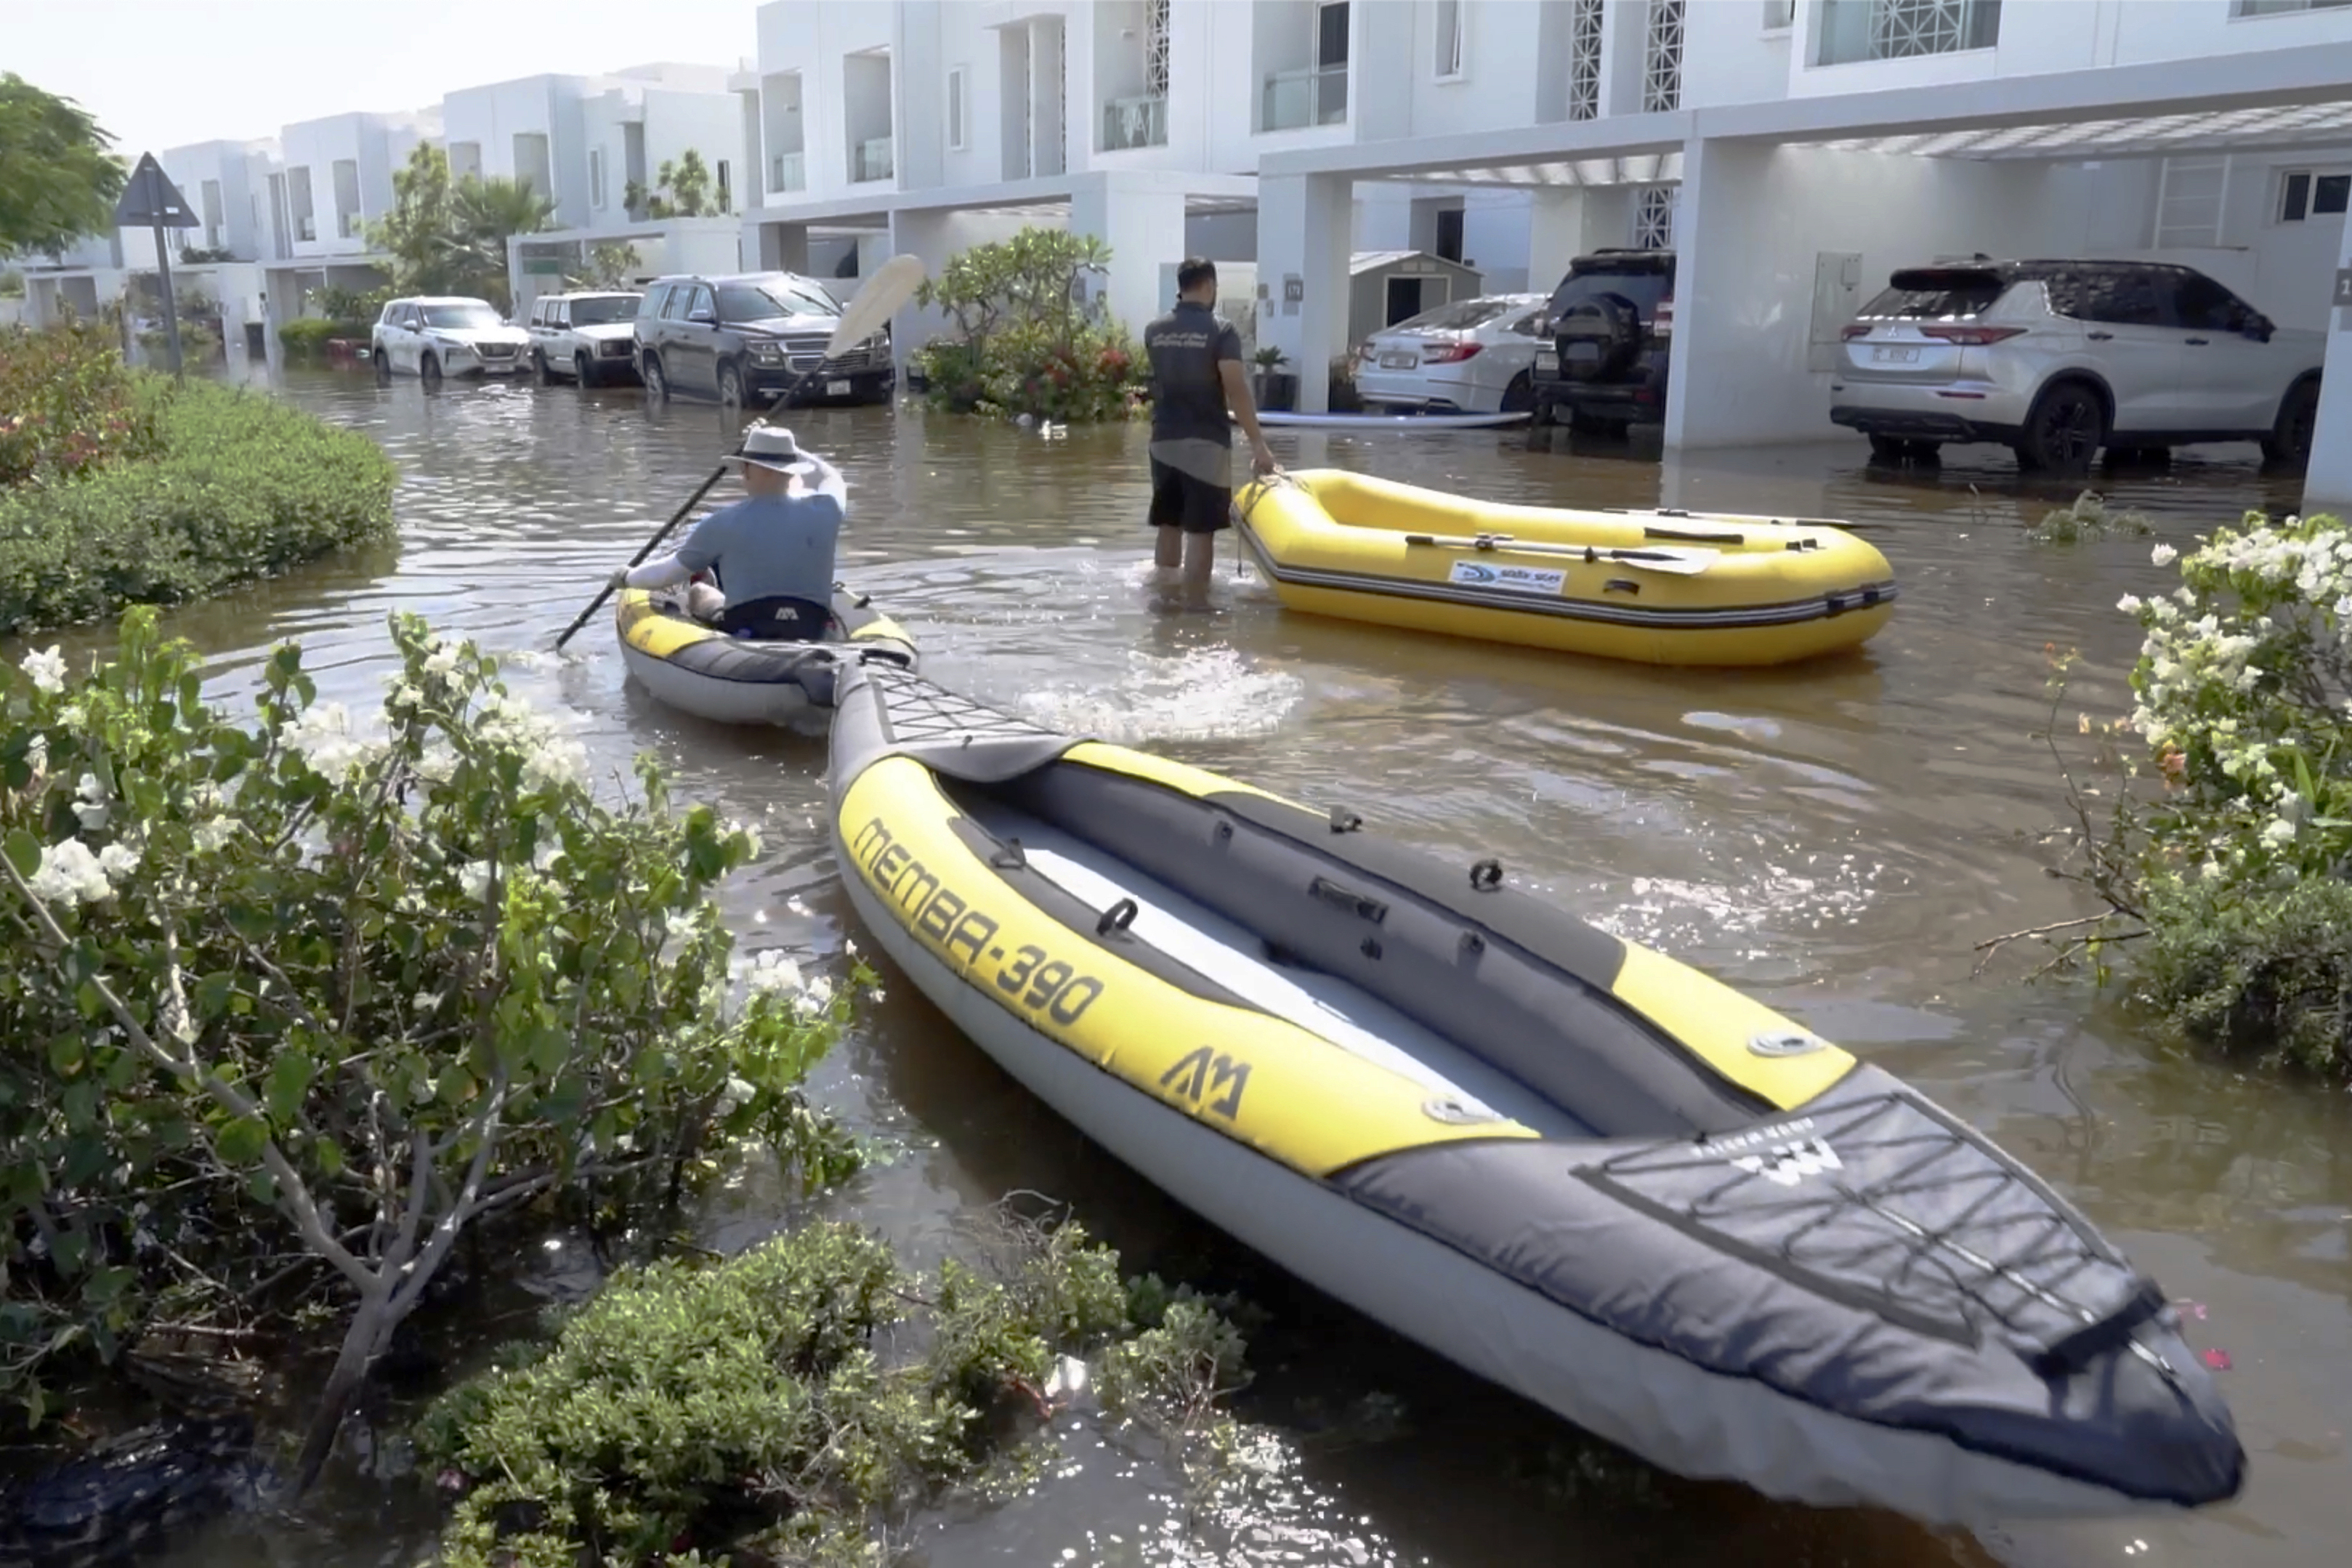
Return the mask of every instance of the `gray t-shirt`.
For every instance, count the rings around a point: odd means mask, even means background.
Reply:
[[[677,563],[694,572],[716,566],[730,606],[777,596],[790,596],[823,605],[830,604],[835,576],[836,542],[845,514],[843,501],[835,495],[821,491],[795,496],[745,498],[705,518],[676,553]]]

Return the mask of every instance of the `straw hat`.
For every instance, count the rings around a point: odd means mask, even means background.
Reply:
[[[747,430],[739,447],[727,455],[728,460],[743,462],[786,473],[805,472],[814,466],[799,447],[793,433],[788,429],[756,424]]]

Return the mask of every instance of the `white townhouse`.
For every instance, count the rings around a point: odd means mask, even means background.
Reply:
[[[760,263],[835,270],[846,245],[913,250],[931,262],[1027,221],[1064,221],[1107,237],[1117,254],[1108,302],[1132,322],[1165,305],[1164,267],[1189,250],[1254,266],[1257,335],[1311,368],[1346,351],[1350,257],[1407,247],[1473,265],[1489,289],[1549,289],[1578,252],[1609,245],[1677,248],[1679,301],[1665,439],[1682,447],[1830,438],[1827,345],[1894,268],[1949,254],[2167,257],[2206,268],[2286,326],[2331,326],[2352,163],[2352,0],[775,0],[759,8],[757,68],[740,76],[759,185],[746,188],[747,249]],[[2352,492],[2352,355],[2326,400],[2314,495]],[[929,325],[911,313],[898,336],[903,353]],[[1302,376],[1302,404],[1322,403],[1323,377]]]

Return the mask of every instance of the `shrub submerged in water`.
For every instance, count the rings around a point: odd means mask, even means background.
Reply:
[[[374,442],[256,393],[126,369],[89,328],[0,334],[0,636],[88,620],[133,603],[171,603],[205,595],[349,545],[391,537],[394,468]]]
[[[1091,1245],[1076,1225],[1036,1233],[993,1279],[950,1261],[934,1282],[907,1273],[881,1241],[844,1225],[815,1224],[710,1268],[667,1262],[621,1274],[566,1321],[552,1344],[508,1346],[493,1369],[443,1395],[419,1426],[420,1451],[468,1484],[443,1541],[448,1568],[567,1568],[584,1561],[637,1563],[869,1563],[886,1560],[877,1535],[902,1509],[985,1474],[1038,1414],[1057,1357],[1108,1345],[1103,1384],[1107,1404],[1182,1423],[1201,1421],[1210,1397],[1238,1384],[1241,1348],[1233,1328],[1198,1300],[1170,1300],[1155,1279],[1121,1285],[1116,1254]]]
[[[2161,792],[2118,790],[2104,836],[2091,839],[2088,880],[2119,917],[2140,921],[2137,977],[2144,994],[2189,1033],[2235,1050],[2283,1056],[2332,1076],[2352,1073],[2352,531],[2333,517],[2289,518],[2278,524],[2253,511],[2186,554],[2161,543],[2152,552],[2157,565],[2179,564],[2180,587],[2148,600],[2126,595],[2118,605],[2144,628],[2142,652],[2131,678],[2136,710],[2110,732],[2137,732],[2147,748],[2137,773]]]
[[[1084,423],[1127,418],[1145,382],[1143,360],[1122,326],[1105,318],[1099,300],[1083,300],[1085,280],[1108,268],[1111,252],[1097,238],[1032,226],[1004,241],[970,247],[951,259],[937,279],[926,283],[918,299],[945,310],[956,322],[956,333],[928,344],[914,355],[934,405],[947,411]]]
[[[297,647],[272,652],[252,720],[240,723],[203,698],[193,648],[157,637],[152,608],[126,616],[118,657],[83,679],[51,647],[0,671],[0,912],[12,942],[0,985],[0,1134],[11,1154],[0,1193],[0,1394],[42,1415],[44,1358],[93,1348],[105,1360],[162,1318],[299,1335],[288,1311],[323,1294],[345,1326],[301,1468],[313,1474],[343,1401],[473,1222],[561,1194],[651,1199],[716,1175],[737,1147],[766,1147],[812,1184],[835,1179],[853,1163],[845,1137],[802,1099],[801,1079],[846,1017],[847,997],[792,989],[789,965],[762,963],[740,1001],[711,888],[758,852],[757,837],[698,805],[675,813],[650,762],[635,803],[593,797],[580,745],[498,683],[492,661],[403,616],[392,626],[401,663],[374,726],[318,700]]]

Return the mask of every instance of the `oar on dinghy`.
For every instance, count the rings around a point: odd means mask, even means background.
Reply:
[[[1469,537],[1414,533],[1404,536],[1408,546],[1426,546],[1570,558],[1594,563],[1604,562],[1633,568],[1678,574],[1697,574],[1706,571],[1720,555],[1717,550],[1669,547],[1602,547],[1518,542],[1510,534],[1483,533]]]
[[[845,308],[819,360],[778,401],[777,407],[788,407],[828,363],[875,333],[921,287],[927,274],[923,261],[913,254],[902,253],[888,259],[859,289]],[[726,472],[723,462],[627,563],[633,568],[643,563]],[[558,651],[586,624],[614,590],[609,580],[553,644]],[[753,422],[755,427],[767,422],[763,419]]]

